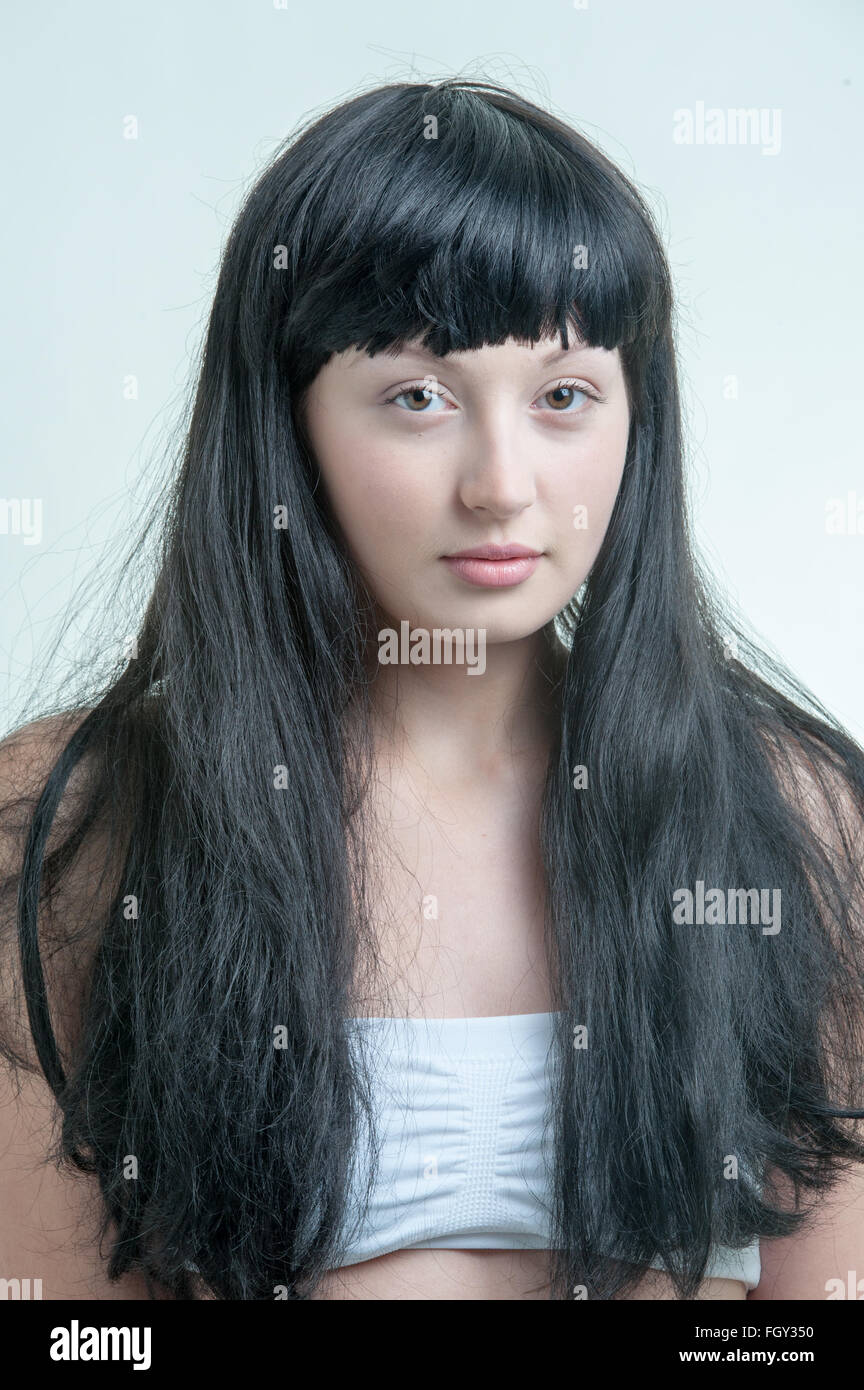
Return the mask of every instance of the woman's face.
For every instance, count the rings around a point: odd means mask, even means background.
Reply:
[[[557,338],[526,346],[513,341],[436,358],[412,344],[397,356],[351,350],[332,356],[310,385],[304,404],[305,427],[333,510],[353,560],[393,627],[407,618],[413,628],[485,628],[487,643],[513,641],[537,632],[573,597],[586,577],[601,546],[621,480],[628,438],[629,409],[619,352],[574,346],[565,354]],[[538,559],[454,561],[453,556],[488,546],[523,546]]]

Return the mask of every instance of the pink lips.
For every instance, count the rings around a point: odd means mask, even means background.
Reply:
[[[525,581],[536,569],[543,554],[526,546],[514,543],[505,545],[483,545],[442,558],[451,570],[468,583],[481,587],[500,588],[511,587]]]

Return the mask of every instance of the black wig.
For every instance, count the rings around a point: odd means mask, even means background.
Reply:
[[[804,1221],[803,1190],[821,1193],[864,1151],[851,1119],[863,1116],[862,874],[850,840],[864,813],[864,753],[814,698],[723,615],[692,555],[686,510],[670,274],[651,213],[631,182],[581,133],[516,94],[486,82],[388,84],[341,104],[290,140],[250,190],[225,248],[157,571],[130,660],[92,693],[31,809],[18,872],[5,882],[7,967],[19,969],[33,1041],[63,1116],[57,1155],[99,1178],[111,1278],[136,1268],[177,1297],[191,1297],[190,1263],[217,1299],[309,1298],[361,1218],[346,1200],[352,1155],[370,1111],[368,1073],[345,1033],[358,987],[377,971],[369,886],[377,843],[369,816],[371,602],[340,541],[301,422],[303,393],[332,353],[351,347],[387,352],[417,337],[435,354],[554,335],[620,351],[632,414],[624,475],[606,536],[586,583],[546,632],[561,650],[560,730],[548,767],[540,826],[547,881],[547,943],[558,1015],[553,1096],[552,1297],[614,1298],[660,1256],[684,1298],[697,1288],[712,1248],[792,1233]],[[781,893],[782,930],[675,919],[675,894],[701,883],[712,889]],[[61,1047],[44,967],[68,942],[88,953],[74,1043]],[[106,847],[105,908],[50,912],[83,846],[98,833]],[[30,1065],[8,1028],[4,1054],[17,1066]],[[784,1205],[774,1175],[795,1195]]]

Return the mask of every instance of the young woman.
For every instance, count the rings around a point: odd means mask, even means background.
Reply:
[[[73,710],[25,725],[3,743],[5,896],[2,1276],[43,1278],[43,1297],[276,1299],[825,1298],[864,1251],[864,994],[861,851],[864,753],[812,697],[728,624],[698,571],[688,542],[669,272],[647,207],[621,173],[578,132],[509,91],[484,83],[386,85],[337,107],[280,152],[247,198],[225,252],[157,579],[126,666]]]

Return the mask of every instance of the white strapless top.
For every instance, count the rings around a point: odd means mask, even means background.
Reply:
[[[381,1141],[378,1178],[363,1227],[352,1234],[342,1265],[352,1265],[400,1249],[458,1248],[493,1249],[548,1249],[550,1244],[549,1177],[552,1159],[552,1131],[548,1115],[550,1050],[555,1013],[539,1013],[471,1018],[361,1018],[348,1020],[351,1030],[363,1030],[370,1053],[376,1125]],[[739,1279],[750,1289],[758,1285],[761,1269],[758,1241],[741,1251],[716,1246],[704,1277]],[[356,1200],[363,1158],[352,1172],[352,1191]],[[651,1267],[665,1268],[659,1259]]]

